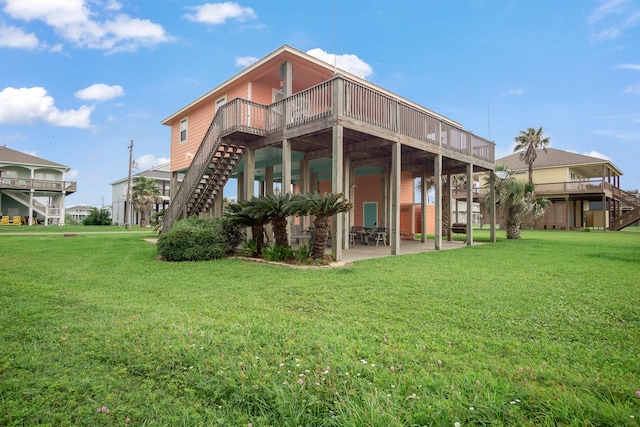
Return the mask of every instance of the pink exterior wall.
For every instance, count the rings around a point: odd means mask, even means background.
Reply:
[[[236,98],[248,99],[264,105],[272,104],[273,89],[281,90],[280,66],[283,62],[290,61],[293,65],[293,93],[298,92],[315,85],[332,77],[333,72],[325,67],[302,59],[288,52],[283,52],[250,72],[237,78],[224,87],[208,95],[165,124],[171,126],[171,146],[170,155],[172,172],[188,168],[214,116],[216,101],[225,95],[228,102]],[[180,131],[180,122],[184,117],[188,117],[188,138],[186,142],[180,143],[179,137]],[[251,96],[249,96],[249,85],[251,81]],[[191,153],[191,157],[187,157],[187,153]]]

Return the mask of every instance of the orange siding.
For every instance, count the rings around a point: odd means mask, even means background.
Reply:
[[[435,234],[435,205],[431,204],[426,204],[427,219],[426,224],[427,230],[427,234]],[[419,204],[414,205],[415,213],[415,233],[421,233],[421,205]]]
[[[408,172],[401,173],[401,188],[400,203],[415,203],[415,187],[414,183],[413,174]]]

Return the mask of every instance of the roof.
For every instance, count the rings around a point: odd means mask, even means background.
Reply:
[[[44,159],[35,156],[11,149],[5,146],[0,146],[0,162],[4,163],[21,165],[32,166],[45,166],[58,168],[62,168],[68,171],[70,167]]]
[[[310,55],[287,45],[283,46],[272,52],[241,71],[172,114],[161,121],[162,124],[168,125],[173,120],[179,116],[183,115],[189,109],[235,81],[240,79],[265,64],[281,55],[289,54],[313,63],[333,72],[335,74],[341,74],[364,85],[375,88],[379,91],[385,93],[410,105],[426,111],[442,120],[447,122],[456,127],[463,128],[462,124],[424,107],[372,83],[366,80]]]
[[[547,148],[546,152],[542,149],[537,149],[537,157],[533,165],[535,169],[553,168],[562,167],[592,165],[608,165],[621,176],[622,172],[609,160],[570,152],[551,148]],[[528,165],[523,162],[520,158],[520,152],[516,152],[512,154],[495,160],[495,165],[504,165],[508,170],[515,171],[524,171],[528,170]]]
[[[170,180],[171,176],[170,167],[170,162],[169,162],[153,167],[147,170],[132,174],[132,178],[139,177],[152,178],[162,180]],[[109,185],[114,185],[128,180],[128,176],[115,181]]]

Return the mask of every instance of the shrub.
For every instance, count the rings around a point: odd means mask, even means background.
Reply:
[[[176,222],[169,232],[160,235],[158,241],[158,253],[166,261],[201,261],[221,258],[226,254],[233,252],[238,245],[226,240],[230,237],[237,238],[232,226],[225,226],[225,222],[222,218],[212,217],[200,218],[193,216],[187,219]]]
[[[109,216],[109,211],[105,209],[101,209],[93,208],[91,214],[86,217],[83,222],[84,225],[111,225],[111,220]]]
[[[265,246],[262,251],[263,258],[269,261],[287,261],[292,259],[294,255],[294,251],[290,247],[274,244],[274,247]]]

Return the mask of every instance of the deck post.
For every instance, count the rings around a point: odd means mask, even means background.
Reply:
[[[390,196],[390,222],[388,230],[390,235],[391,254],[396,255],[400,254],[400,204],[401,182],[401,154],[402,144],[399,142],[394,142],[392,146],[392,151]]]
[[[251,200],[255,195],[255,150],[247,147],[244,157],[244,200]]]
[[[421,243],[425,243],[427,239],[427,215],[426,211],[427,207],[427,196],[428,198],[427,183],[428,179],[427,175],[426,170],[423,169],[421,179]]]
[[[496,242],[496,200],[495,177],[495,171],[490,171],[489,181],[490,201],[490,240],[493,244]]]
[[[265,195],[273,195],[273,189],[274,179],[273,166],[268,166],[266,167],[265,168],[265,189],[264,191]]]
[[[345,154],[343,160],[343,180],[344,178],[343,187],[343,197],[345,201],[351,199],[352,186],[351,185],[351,172],[350,174],[351,166],[351,158],[350,154]],[[351,212],[347,212],[342,216],[343,226],[343,249],[349,249],[349,245],[350,221]]]
[[[304,158],[300,160],[299,165],[300,189],[300,194],[305,194],[309,192],[309,161],[310,160],[306,159],[306,153]],[[300,216],[300,224],[303,230],[308,227],[309,217],[307,216]]]
[[[343,127],[340,125],[334,125],[332,131],[332,192],[337,193],[344,193],[344,166]],[[336,261],[342,261],[342,256],[344,225],[344,212],[336,215],[332,223],[332,251],[334,252]]]
[[[447,241],[452,241],[451,225],[452,227],[452,198],[453,194],[452,189],[452,176],[450,172],[446,179],[446,187],[445,185],[446,194],[445,203],[443,203],[443,216],[446,215],[447,220],[447,224],[446,231]]]
[[[282,163],[281,180],[282,188],[281,190],[283,195],[291,192],[291,143],[287,138],[283,138],[282,145]]]
[[[245,176],[244,172],[239,172],[237,175],[237,199],[240,203],[241,202],[246,200],[245,193]]]
[[[466,229],[467,235],[466,244],[469,246],[473,244],[473,191],[473,164],[469,163],[467,166],[467,172],[466,170],[467,178],[467,187],[466,191],[467,203],[467,210],[466,219],[467,225]]]
[[[442,178],[441,174],[442,164],[442,154],[437,154],[434,159],[434,171],[435,203],[435,250],[440,250],[442,246]]]

